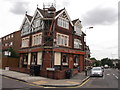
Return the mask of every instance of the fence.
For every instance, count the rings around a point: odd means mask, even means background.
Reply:
[[[7,57],[2,57],[2,59],[0,61],[1,63],[0,68],[6,69],[4,68],[6,67],[19,67],[19,58],[15,58]]]

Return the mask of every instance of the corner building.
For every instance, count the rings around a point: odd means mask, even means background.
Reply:
[[[20,68],[22,72],[26,72],[29,73],[30,69],[31,66],[36,65],[40,67],[39,69],[40,71],[39,75],[45,77],[57,79],[61,79],[65,78],[65,71],[71,69],[72,71],[72,75],[73,75],[84,70],[84,58],[85,52],[84,48],[85,44],[84,39],[85,34],[81,31],[82,25],[81,26],[81,21],[78,19],[71,21],[71,20],[65,8],[62,9],[58,11],[57,12],[55,8],[52,4],[49,8],[42,8],[44,9],[37,8],[33,16],[31,16],[27,14],[25,14],[25,17],[21,26],[21,36],[22,40],[21,49],[19,50],[20,56]]]

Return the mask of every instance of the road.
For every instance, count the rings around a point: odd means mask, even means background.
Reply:
[[[90,79],[89,80],[85,82],[86,83],[79,88],[118,88],[118,71],[115,69],[105,69],[104,72],[104,76],[102,77],[90,77]]]
[[[102,77],[89,77],[91,78],[86,81],[81,85],[74,87],[75,88],[118,88],[118,71],[115,69],[105,69],[104,72],[104,76]],[[40,88],[38,89],[42,88],[42,89],[46,87],[39,86],[32,84],[20,81],[6,77],[2,76],[0,76],[1,79],[2,77],[2,88],[17,88],[15,89],[11,89],[14,90],[29,90],[31,88]],[[60,88],[58,87],[52,87],[55,88]],[[70,88],[72,87],[68,87],[66,88]],[[47,87],[45,88],[50,88],[48,87]],[[0,84],[1,86],[1,82]]]
[[[12,88],[12,90],[29,90],[31,88],[44,88],[42,86],[38,86],[33,84],[31,84],[24,82],[13,79],[6,77],[0,75],[0,78],[2,78],[2,88],[8,88]],[[5,89],[3,89],[3,90],[4,90]]]

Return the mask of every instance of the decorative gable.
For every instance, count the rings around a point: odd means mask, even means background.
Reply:
[[[63,12],[59,17],[63,18],[67,20],[69,20],[65,12]]]
[[[60,10],[59,14],[56,14],[58,15],[54,18],[56,19],[60,17],[66,19],[64,20],[68,20],[73,27],[73,24],[65,8],[61,10]]]
[[[32,27],[32,32],[40,30],[44,28],[44,26],[43,22],[42,17],[39,11],[37,10],[34,15],[33,20],[32,18],[31,24],[33,28]]]
[[[82,34],[82,29],[81,31],[82,27],[80,20],[78,19],[74,25],[74,28],[75,34],[81,36]]]
[[[30,24],[30,22],[27,16],[27,13],[24,19],[20,29],[21,31],[21,36],[29,34],[31,29]]]

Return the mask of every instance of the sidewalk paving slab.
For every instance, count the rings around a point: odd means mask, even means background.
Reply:
[[[42,86],[51,87],[68,87],[77,86],[81,84],[89,78],[91,76],[86,76],[85,77],[84,72],[79,73],[74,76],[70,79],[65,79],[57,80],[43,77],[37,76],[31,76],[28,74],[18,72],[7,70],[0,69],[0,73],[1,75],[9,77],[15,79],[26,82]]]

